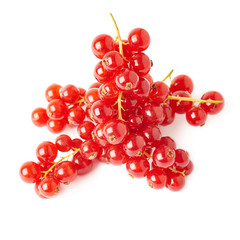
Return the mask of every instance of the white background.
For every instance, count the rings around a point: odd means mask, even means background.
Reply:
[[[124,1],[67,1],[1,0],[0,5],[0,100],[1,107],[0,130],[1,139],[0,180],[0,220],[0,238],[5,240],[14,239],[34,240],[45,239],[165,239],[240,239],[239,227],[240,203],[239,194],[240,190],[239,123],[240,114],[239,105],[239,79],[240,47],[239,25],[240,19],[238,1],[229,0],[225,1]],[[193,79],[195,86],[193,97],[200,98],[203,93],[209,90],[217,90],[223,94],[226,102],[224,110],[220,114],[209,117],[205,126],[197,128],[188,125],[183,116],[178,115],[174,124],[162,130],[163,135],[169,135],[176,140],[178,147],[188,151],[195,166],[194,172],[188,177],[185,188],[180,192],[175,193],[165,189],[157,191],[149,188],[144,179],[130,179],[124,167],[117,167],[103,164],[96,167],[92,173],[80,178],[63,189],[56,198],[48,200],[39,199],[33,189],[33,185],[23,183],[19,177],[19,168],[24,161],[36,161],[35,152],[36,146],[44,140],[54,141],[56,135],[50,134],[46,128],[38,128],[33,125],[30,118],[33,108],[48,106],[44,96],[45,88],[54,82],[65,85],[70,83],[86,88],[95,81],[92,75],[94,66],[98,61],[91,52],[91,41],[97,34],[106,33],[115,36],[115,29],[108,13],[112,12],[118,24],[123,39],[127,37],[129,31],[137,26],[147,29],[152,39],[151,45],[147,53],[154,62],[151,74],[156,81],[162,79],[170,70],[174,69],[173,77],[179,74],[187,74]],[[72,137],[77,137],[76,129],[65,131]]]

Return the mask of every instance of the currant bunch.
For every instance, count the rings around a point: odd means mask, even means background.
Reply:
[[[126,40],[122,40],[115,19],[111,16],[115,26],[117,35],[115,39],[107,34],[102,34],[95,37],[92,43],[92,52],[99,59],[93,71],[96,80],[87,90],[70,84],[63,87],[57,84],[50,85],[46,90],[45,94],[48,104],[46,108],[36,108],[32,113],[32,120],[35,125],[40,127],[45,126],[53,133],[60,133],[69,124],[75,126],[80,138],[72,139],[64,134],[57,136],[54,143],[47,141],[42,143],[37,147],[36,154],[38,162],[25,162],[20,169],[20,176],[26,183],[35,183],[35,190],[40,197],[47,198],[54,196],[59,190],[61,184],[68,184],[76,179],[77,175],[81,175],[89,172],[95,162],[117,165],[125,165],[128,174],[133,178],[145,178],[149,186],[154,189],[160,189],[165,187],[175,192],[183,188],[186,178],[193,170],[193,164],[187,151],[177,148],[175,141],[169,136],[162,136],[161,128],[174,122],[175,114],[185,114],[187,122],[194,126],[203,126],[209,114],[218,114],[224,106],[223,96],[218,91],[211,91],[204,93],[201,99],[192,98],[193,82],[188,75],[179,75],[171,79],[172,71],[161,81],[154,81],[149,73],[154,63],[145,52],[149,47],[151,42],[149,33],[144,28],[136,28],[130,31]],[[56,161],[58,151],[70,153]],[[168,79],[170,80],[169,86],[164,81]]]

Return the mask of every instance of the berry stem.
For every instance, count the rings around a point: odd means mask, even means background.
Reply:
[[[67,159],[71,156],[75,154],[80,151],[80,148],[77,148],[76,150],[75,148],[73,152],[69,154],[64,157],[63,157],[58,161],[53,163],[53,165],[46,171],[44,173],[43,177],[40,179],[43,179],[47,176],[49,172],[53,172],[52,171],[56,165],[65,159]]]
[[[118,100],[117,98],[118,110],[118,119],[122,121],[127,122],[123,119],[122,114],[122,109],[124,111],[126,110],[122,107],[121,103],[122,95],[122,91],[119,91]]]
[[[152,159],[152,156],[146,152],[143,152],[143,156],[144,154],[147,158]]]
[[[199,99],[195,99],[191,97],[186,97],[170,96],[170,94],[167,98],[167,99],[174,100],[178,100],[179,102],[184,101],[189,101],[203,103],[212,103],[216,104],[224,102],[225,101],[220,100],[222,101],[218,100],[210,100],[212,99],[205,100]]]
[[[165,80],[169,78],[170,82],[172,82],[171,79],[171,74],[172,74],[174,70],[172,69],[168,74],[162,81],[164,82]]]
[[[168,168],[175,173],[180,173],[184,178],[185,176],[185,170],[182,171],[182,172],[174,169],[171,167]]]
[[[117,35],[116,40],[118,40],[119,44],[119,52],[122,56],[124,59],[125,60],[126,60],[123,53],[123,46],[124,44],[122,40],[121,39],[120,32],[116,22],[111,12],[110,15],[112,19],[115,26],[116,31]]]

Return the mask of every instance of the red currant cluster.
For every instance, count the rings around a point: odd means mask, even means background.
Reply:
[[[107,34],[101,34],[92,41],[92,50],[95,56],[101,60],[94,69],[94,76],[97,81],[86,91],[73,85],[67,85],[63,87],[57,84],[53,84],[47,88],[45,95],[49,103],[46,109],[42,108],[35,109],[32,114],[32,121],[37,126],[47,126],[52,133],[60,133],[67,124],[76,125],[80,139],[72,139],[68,136],[63,134],[57,137],[55,143],[43,142],[37,148],[36,153],[39,163],[31,162],[24,163],[19,171],[24,182],[35,183],[35,189],[39,196],[47,198],[58,192],[60,183],[68,184],[74,180],[77,175],[82,175],[90,171],[95,160],[116,165],[125,164],[127,171],[131,177],[141,178],[146,177],[149,186],[155,189],[166,187],[173,191],[181,190],[185,183],[185,177],[193,171],[193,164],[185,150],[176,148],[176,144],[173,139],[168,136],[162,137],[160,128],[170,124],[174,121],[175,113],[181,114],[185,113],[187,122],[195,126],[201,126],[205,123],[207,114],[217,114],[223,107],[223,98],[221,94],[215,91],[205,93],[201,99],[195,99],[190,96],[193,89],[193,82],[187,75],[180,75],[171,80],[172,71],[161,81],[154,82],[149,72],[152,66],[152,60],[143,52],[150,46],[150,37],[147,31],[141,28],[133,29],[128,36],[128,40],[122,40],[116,22],[111,14],[118,35],[115,40]],[[55,161],[58,151],[65,152],[73,151],[58,161]],[[171,83],[169,87],[164,81],[169,78]]]

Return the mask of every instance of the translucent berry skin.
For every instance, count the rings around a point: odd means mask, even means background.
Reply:
[[[139,76],[133,71],[127,68],[121,71],[121,72],[117,74],[115,79],[116,87],[121,91],[123,91],[128,92],[133,90],[136,89],[139,83]]]
[[[60,90],[62,87],[61,85],[53,83],[54,84],[52,84],[47,88],[45,92],[45,96],[48,102],[49,102],[55,99],[60,99]]]
[[[202,108],[198,106],[195,106],[193,107],[186,112],[186,119],[189,124],[193,126],[203,126],[205,123],[207,119],[207,114]]]
[[[57,120],[50,119],[48,120],[46,125],[49,131],[56,134],[61,132],[65,129],[66,125],[66,121],[63,117],[63,119]]]
[[[167,175],[163,170],[159,169],[152,169],[152,170],[148,172],[147,177],[147,182],[150,187],[154,189],[161,189],[165,187],[167,182]]]
[[[28,183],[35,183],[40,179],[41,175],[41,170],[42,170],[40,165],[34,162],[30,161],[29,162],[25,162],[20,168],[20,171],[19,171],[21,179],[25,182]]]
[[[60,182],[52,176],[48,176],[42,180],[41,181],[38,187],[40,194],[46,198],[50,198],[54,196],[59,192]]]
[[[164,119],[161,124],[162,126],[166,126],[171,124],[171,122],[172,124],[175,118],[175,113],[171,107],[168,103],[162,103],[161,105],[163,109],[164,117]]]
[[[139,134],[140,134],[144,137],[146,142],[148,146],[154,146],[158,145],[162,135],[160,130],[157,126],[153,125],[145,125],[139,130]]]
[[[83,175],[91,171],[91,170],[93,166],[93,161],[91,160],[89,160],[82,158],[80,153],[79,152],[77,153],[73,156],[72,162],[74,163],[77,170],[77,175]]]
[[[143,108],[142,110],[143,122],[147,124],[161,124],[163,122],[164,118],[164,114],[163,109],[161,105],[157,103],[146,103]]]
[[[153,155],[153,161],[156,166],[163,168],[167,168],[173,165],[175,160],[175,151],[174,149],[169,147],[165,145],[160,145],[154,150]]]
[[[128,41],[130,46],[129,46],[132,51],[143,51],[147,49],[149,47],[150,43],[150,38],[149,33],[144,29],[140,28],[136,28],[132,30],[131,31],[128,36]]]
[[[143,153],[146,147],[146,142],[143,136],[142,136],[138,134],[133,133],[129,135],[128,135],[126,139],[123,144],[123,148],[126,154],[131,157],[137,156],[141,156]]]
[[[165,145],[169,147],[174,149],[175,151],[176,147],[176,143],[171,137],[167,136],[164,137],[163,136],[159,142],[159,145]]]
[[[109,72],[115,71],[119,71],[124,65],[124,60],[122,56],[119,52],[115,51],[111,51],[107,53],[106,53],[103,58],[102,60],[102,64],[105,70]]]
[[[99,87],[98,92],[99,96],[101,100],[110,102],[115,103],[117,99],[119,92],[119,91],[116,86],[114,82],[109,82],[104,84],[103,84]]]
[[[45,142],[40,143],[37,148],[36,151],[36,155],[39,161],[43,163],[50,162],[54,161],[57,156],[58,150],[55,144],[51,142],[47,141],[43,141]]]
[[[126,168],[128,172],[131,177],[140,178],[145,177],[148,173],[150,169],[150,165],[148,161],[145,157],[133,157],[128,160],[126,164]]]
[[[69,152],[67,151],[71,150],[72,146],[72,139],[68,136],[69,135],[64,134],[60,135],[56,138],[55,143],[56,146],[59,151],[64,152]]]
[[[107,148],[107,153],[106,153],[108,161],[112,164],[115,165],[121,165],[127,162],[128,157],[124,151],[121,145],[112,145]]]
[[[190,159],[189,161],[189,156],[187,152],[182,149],[176,149],[175,152],[176,156],[175,157],[175,161],[174,165],[178,168],[182,168],[186,167],[189,163]]]
[[[179,114],[183,114],[187,112],[192,106],[192,102],[190,101],[180,101],[180,102],[177,100],[170,100],[169,102],[171,107],[173,110],[175,112]],[[187,92],[183,91],[177,91],[173,93],[172,96],[181,97],[190,97],[190,96]]]
[[[95,124],[92,122],[88,121],[84,121],[84,122],[80,124],[77,128],[77,131],[79,135],[81,138],[86,140],[87,139],[92,139],[92,132],[95,127]]]
[[[174,191],[178,191],[182,189],[184,187],[185,183],[185,178],[182,174],[178,173],[170,172],[170,170],[167,174],[167,181],[166,186],[169,190]]]
[[[46,109],[40,107],[35,109],[34,109],[31,115],[31,118],[34,125],[38,127],[42,127],[45,126],[49,118],[48,118],[47,114]]]
[[[165,83],[161,81],[156,81],[158,82],[154,82],[151,86],[151,88],[150,92],[149,97],[153,102],[160,103],[164,101],[168,96],[169,92],[169,88],[168,87]]]
[[[100,148],[97,143],[96,143],[91,140],[87,140],[81,144],[80,151],[81,155],[84,159],[93,160],[98,157],[98,156],[100,152]]]
[[[106,34],[102,34],[95,37],[92,43],[92,51],[94,55],[98,58],[102,59],[104,55],[108,52],[113,50],[113,45],[114,39],[110,36]]]
[[[102,64],[102,61],[98,62],[94,69],[94,73],[93,74],[96,79],[99,83],[106,83],[111,81],[112,79],[113,81],[113,74],[108,72],[108,71],[105,70]]]
[[[78,138],[74,138],[72,141],[72,148],[80,148],[81,144],[82,144],[82,140]]]
[[[84,119],[86,115],[85,111],[79,106],[75,106],[70,108],[69,107],[68,113],[67,120],[68,118],[68,123],[73,125],[77,125],[83,122]]]
[[[194,167],[193,163],[190,159],[188,165],[183,168],[177,167],[176,165],[176,169],[182,172],[184,171],[185,176],[190,175],[192,172],[194,168]]]
[[[113,118],[114,112],[112,105],[105,102],[105,101],[100,100],[95,102],[94,102],[92,106],[91,107],[91,111],[93,119],[96,123],[103,123]]]
[[[38,196],[43,199],[48,199],[42,195],[39,190],[39,185],[41,181],[42,180],[40,180],[36,182],[34,188],[35,191]]]
[[[212,103],[201,103],[201,107],[206,113],[211,115],[219,113],[223,108],[224,106],[224,102],[220,103],[216,103],[218,104]],[[222,95],[219,92],[215,91],[210,91],[203,94],[204,95],[200,98],[203,100],[210,100],[224,101],[224,99]]]
[[[69,183],[75,180],[77,176],[77,171],[76,167],[74,163],[70,161],[63,161],[61,162],[55,166],[54,171],[54,177],[62,183],[67,184],[65,183]]]
[[[138,129],[142,126],[143,122],[142,116],[141,116],[137,114],[130,114],[132,115],[128,115],[127,122],[128,120],[128,127],[131,129]]]
[[[105,125],[104,123],[102,124],[97,124],[93,130],[92,134],[93,136],[93,141],[97,143],[98,145],[102,147],[106,147],[109,144],[105,137],[103,132],[104,130]]]
[[[193,90],[193,86],[194,87],[192,79],[189,76],[185,75],[179,75],[177,76],[173,79],[171,84],[170,87],[170,92],[173,93],[177,91],[186,91],[191,94]]]
[[[111,119],[113,120],[109,120],[105,125],[103,131],[103,133],[105,137],[109,144],[116,145],[123,143],[123,142],[126,138],[128,133],[128,129],[127,124],[121,121],[116,119]]]
[[[53,99],[55,100],[50,101],[47,107],[47,113],[48,117],[54,120],[58,120],[62,119],[66,116],[67,112],[67,108],[65,104],[62,100],[58,99]]]
[[[131,92],[131,96],[139,101],[142,101],[148,98],[149,97],[150,89],[150,84],[148,80],[142,77],[140,77],[139,80],[138,86]]]
[[[79,89],[75,86],[71,84],[69,84],[65,86],[60,90],[60,96],[62,100],[66,103],[70,103],[72,104],[76,102],[79,98],[80,94]]]
[[[129,68],[134,71],[140,76],[144,76],[144,75],[148,74],[151,68],[151,61],[147,55],[143,53],[138,53],[134,55],[133,55],[130,60],[129,64]]]
[[[98,92],[98,88],[91,88],[87,90],[85,94],[85,97],[84,98],[87,104],[91,106],[93,103],[99,100],[100,100],[100,98]]]

